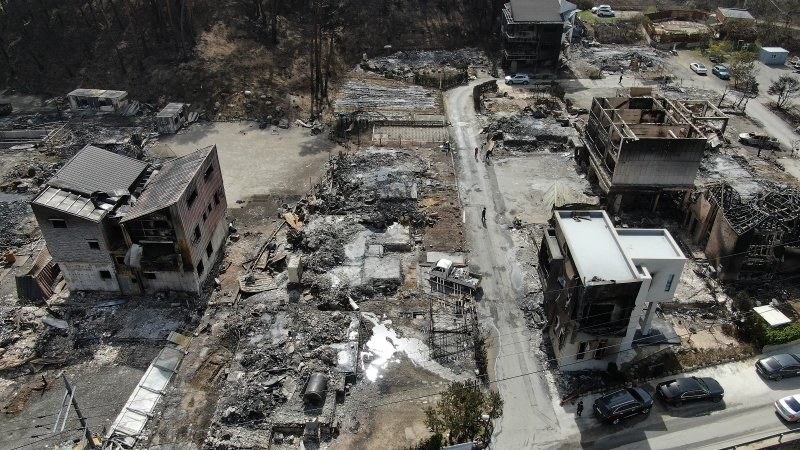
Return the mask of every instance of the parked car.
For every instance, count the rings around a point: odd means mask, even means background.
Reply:
[[[690,65],[690,69],[696,73],[702,75],[706,75],[708,71],[706,66],[704,64],[698,63],[691,63]]]
[[[505,76],[505,83],[508,85],[519,84],[528,85],[530,81],[529,75],[525,74],[518,74],[511,76]]]
[[[596,14],[601,10],[612,10],[611,6],[609,5],[597,5],[599,6],[592,7],[591,10],[592,13]]]
[[[722,65],[715,65],[712,69],[712,74],[716,75],[719,78],[724,80],[728,80],[730,79],[730,75],[728,70],[726,66]]]
[[[753,146],[764,149],[779,149],[780,145],[779,141],[775,138],[764,134],[752,133],[740,133],[739,136],[739,141],[745,144]]]
[[[624,388],[606,395],[595,400],[593,407],[595,414],[602,420],[614,424],[618,424],[622,419],[639,414],[648,415],[653,405],[653,400],[650,394],[638,387],[632,387],[628,388]]]
[[[724,389],[715,379],[706,377],[701,378],[692,376],[692,377],[674,379],[657,384],[655,391],[657,396],[666,403],[675,406],[680,406],[682,403],[690,401],[709,400],[716,402],[721,401],[724,395]]]
[[[603,10],[598,10],[597,15],[599,17],[615,17],[615,11],[610,9],[601,9]]]
[[[777,381],[783,378],[792,377],[800,375],[800,357],[796,354],[779,354],[758,360],[755,365],[757,373],[766,378]]]
[[[774,403],[776,410],[785,420],[793,422],[800,422],[800,394],[795,394],[779,399]]]

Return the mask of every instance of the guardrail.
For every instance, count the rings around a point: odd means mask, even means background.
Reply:
[[[800,428],[798,429],[790,430],[768,436],[729,446],[721,448],[720,450],[732,450],[736,448],[753,444],[767,440],[775,438],[779,438],[778,443],[781,443],[783,437],[787,435],[794,434],[800,432]]]

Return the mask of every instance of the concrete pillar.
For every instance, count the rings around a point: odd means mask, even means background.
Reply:
[[[656,212],[658,204],[660,197],[660,193],[656,194],[654,199],[653,202],[651,212],[654,213]]]
[[[641,328],[642,335],[645,336],[649,334],[651,330],[652,321],[656,308],[657,303],[653,302],[649,302],[646,307],[645,312],[644,321]]]
[[[514,60],[512,60],[510,66],[510,72],[512,73],[516,73],[517,71],[518,65],[518,61]]]
[[[616,215],[620,213],[622,200],[622,194],[615,194],[614,198],[612,202],[612,213]]]

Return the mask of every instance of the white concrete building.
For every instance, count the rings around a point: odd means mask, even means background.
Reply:
[[[686,258],[666,229],[615,229],[605,211],[554,211],[555,227],[546,232],[540,248],[539,267],[545,291],[545,308],[548,320],[548,329],[559,365],[563,370],[577,370],[589,368],[606,369],[610,361],[620,364],[650,353],[643,348],[681,343],[675,333],[663,326],[654,326],[655,311],[658,303],[673,299]]]

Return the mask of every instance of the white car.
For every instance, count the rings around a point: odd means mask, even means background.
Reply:
[[[508,85],[519,84],[528,85],[530,81],[530,77],[526,74],[518,74],[511,76],[505,76],[505,83]]]
[[[612,9],[610,5],[597,5],[599,6],[592,7],[591,10],[592,13],[596,14],[601,10],[612,10]]]
[[[690,69],[696,73],[702,75],[706,75],[708,71],[707,67],[703,64],[699,63],[691,63],[690,65]]]
[[[786,420],[792,422],[800,422],[800,394],[795,394],[777,400],[774,404],[777,412]]]
[[[597,12],[597,16],[600,17],[615,17],[615,11],[608,9],[602,9]]]

